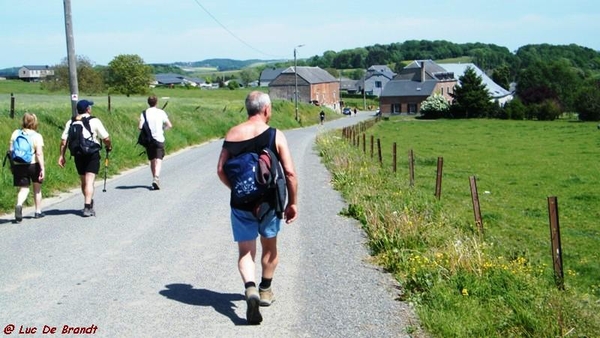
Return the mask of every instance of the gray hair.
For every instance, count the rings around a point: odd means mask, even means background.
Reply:
[[[248,115],[249,116],[253,116],[264,110],[266,107],[271,105],[271,101],[269,95],[265,93],[258,91],[254,91],[249,93],[245,101],[245,105]]]

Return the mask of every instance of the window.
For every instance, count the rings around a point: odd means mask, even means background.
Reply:
[[[417,111],[417,104],[415,103],[409,103],[408,106],[408,113],[411,114],[415,114]]]
[[[444,89],[445,88],[441,87],[441,94],[443,97],[444,93]]]
[[[382,88],[382,82],[380,81],[375,81],[375,87],[378,88]]]

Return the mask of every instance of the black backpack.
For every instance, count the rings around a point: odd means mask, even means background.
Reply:
[[[98,152],[102,149],[102,146],[93,140],[93,134],[90,125],[89,120],[96,117],[91,116],[89,117],[82,117],[81,119],[73,118],[68,133],[67,144],[71,154],[71,156],[84,156],[91,155]],[[84,137],[84,128],[88,131],[89,137]]]
[[[252,152],[243,153],[226,161],[223,168],[231,185],[231,203],[234,205],[253,205],[256,218],[261,219],[270,209],[274,208],[278,218],[283,218],[287,191],[285,177],[278,157],[271,149],[274,145],[276,129],[270,128],[271,133],[269,145],[261,150],[260,153]]]
[[[152,133],[149,126],[146,115],[146,111],[145,110],[141,113],[143,114],[144,122],[138,136],[138,139],[136,144],[139,144],[145,148],[155,143],[155,141],[152,135]]]

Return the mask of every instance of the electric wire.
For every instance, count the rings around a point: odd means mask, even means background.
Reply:
[[[264,52],[256,48],[245,41],[236,35],[231,31],[223,24],[209,11],[197,0],[194,0],[197,5],[205,12],[219,25],[228,33],[237,40],[246,46],[255,51],[266,56],[273,57],[277,58],[279,56],[272,55]]]

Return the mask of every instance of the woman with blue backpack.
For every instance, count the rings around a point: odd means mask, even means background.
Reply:
[[[15,208],[15,222],[21,222],[23,218],[22,213],[23,205],[29,193],[29,187],[33,182],[35,211],[34,218],[40,218],[44,216],[41,210],[42,195],[41,186],[45,176],[45,171],[43,151],[44,142],[41,134],[37,132],[38,124],[38,120],[35,114],[29,113],[24,113],[22,120],[22,128],[14,131],[11,136],[10,143],[10,151],[11,168],[13,175],[13,185],[18,188],[17,197],[17,202]]]

